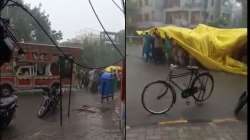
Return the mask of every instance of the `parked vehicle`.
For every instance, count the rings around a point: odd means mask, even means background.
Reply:
[[[22,49],[17,47],[16,43],[17,41],[14,35],[11,30],[10,25],[9,27],[10,22],[9,19],[4,18],[0,17],[0,67],[4,64],[10,61],[14,53],[20,54],[22,53]],[[5,85],[1,85],[0,83],[0,129],[5,128],[9,125],[15,113],[17,105],[17,96],[13,95],[9,96],[4,96],[4,95],[7,91],[5,90],[9,88]],[[2,0],[0,2],[0,14],[1,12],[7,4],[8,1]],[[0,73],[1,75],[1,70]],[[1,135],[0,138],[1,140]]]
[[[15,95],[10,95],[12,96],[2,97],[0,99],[0,128],[3,129],[1,128],[6,128],[10,123],[14,116],[16,110],[17,104],[17,96]]]
[[[19,43],[20,47],[21,45],[25,53],[19,56],[14,56],[13,60],[9,63],[4,64],[0,69],[1,71],[0,81],[0,85],[4,95],[11,95],[15,91],[19,92],[36,89],[41,89],[43,90],[50,89],[55,86],[58,86],[59,82],[59,56],[58,51],[52,46],[43,44],[39,44]],[[71,55],[75,57],[79,57],[79,48],[72,48],[62,47],[65,52],[69,55]],[[62,82],[63,86],[68,85],[69,83],[69,78],[65,77]],[[65,64],[63,69],[65,74],[63,75],[67,75],[67,65]]]
[[[212,93],[214,88],[214,80],[212,75],[207,71],[204,72],[199,69],[199,67],[193,66],[182,67],[178,67],[173,65],[170,65],[170,69],[166,81],[160,80],[148,83],[144,88],[141,97],[141,101],[144,108],[149,112],[153,114],[162,114],[167,112],[172,108],[176,101],[176,89],[178,89],[182,92],[180,93],[182,98],[187,99],[188,97],[192,97],[195,101],[196,104],[201,104],[208,100]],[[188,81],[184,81],[184,86],[181,86],[180,83],[175,83],[177,82],[173,80],[181,77],[187,77]],[[179,70],[181,70],[181,72],[175,72]],[[189,76],[189,81],[188,79]]]
[[[53,88],[49,91],[44,93],[47,93],[47,95],[44,95],[43,98],[42,102],[37,114],[39,118],[41,118],[45,116],[49,111],[55,111],[59,102],[59,87],[51,87]]]

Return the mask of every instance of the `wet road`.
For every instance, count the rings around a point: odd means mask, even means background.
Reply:
[[[127,125],[131,127],[136,126],[144,126],[154,124],[161,122],[172,120],[187,120],[199,122],[202,121],[209,121],[217,119],[235,118],[233,112],[234,109],[239,97],[243,91],[247,89],[247,78],[242,76],[221,72],[211,72],[212,76],[213,74],[215,84],[214,91],[206,104],[199,106],[195,105],[192,98],[190,101],[190,105],[186,105],[185,99],[182,99],[178,90],[177,91],[177,101],[169,112],[165,114],[159,115],[152,115],[144,109],[141,103],[141,94],[144,87],[149,82],[161,79],[163,80],[166,79],[168,69],[167,65],[162,65],[148,64],[143,61],[141,57],[141,48],[138,46],[127,46],[127,81],[126,94],[127,99],[126,103],[127,117]],[[244,121],[246,118],[246,112],[240,115],[240,119]],[[183,78],[178,82],[182,83]],[[244,109],[246,110],[246,106]]]
[[[98,94],[91,94],[84,90],[83,90],[72,93],[71,108],[71,114],[69,119],[67,118],[67,114],[68,94],[64,94],[63,99],[63,125],[64,126],[60,127],[60,123],[59,108],[55,113],[51,113],[51,112],[42,119],[37,118],[37,111],[40,105],[42,97],[40,93],[29,93],[23,95],[19,95],[18,102],[19,107],[17,109],[16,116],[7,129],[2,132],[2,139],[5,140],[68,140],[75,139],[73,140],[92,139],[100,140],[103,139],[107,140],[112,139],[120,139],[119,125],[118,124],[117,117],[114,111],[117,101],[117,100],[112,101],[107,103],[101,104],[100,97]],[[88,105],[97,108],[96,113],[82,112],[76,111],[83,105]],[[117,96],[118,99],[118,93]]]

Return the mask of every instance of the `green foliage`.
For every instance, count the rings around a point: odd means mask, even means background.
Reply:
[[[207,24],[211,26],[218,27],[226,27],[230,25],[231,23],[231,21],[230,20],[226,18],[221,17],[217,19],[213,22],[208,22]]]
[[[247,28],[247,19],[243,19],[241,20],[240,21],[240,27]]]
[[[121,51],[123,54],[124,56],[125,54],[125,32],[126,31],[122,30],[118,32],[118,36],[119,44],[118,46]]]
[[[70,40],[67,42],[71,42],[72,44],[76,43],[80,43],[81,45],[82,50],[81,51],[81,58],[78,60],[80,61],[79,63],[86,66],[96,66],[94,67],[105,66],[110,65],[110,64],[118,61],[121,57],[119,53],[118,53],[116,49],[109,45],[102,45],[104,44],[100,42],[100,39],[98,35],[96,35],[89,33],[90,34],[85,34],[79,37]],[[124,31],[118,32],[119,42],[117,46],[125,55],[125,44]]]
[[[47,44],[51,44],[51,43],[47,36],[45,35],[41,29],[30,16],[21,9],[19,8],[5,8],[2,14],[2,15],[6,17],[8,16],[9,17],[14,31],[18,40],[22,40],[22,39],[26,42],[43,43]],[[60,31],[52,30],[51,28],[51,24],[49,20],[49,15],[45,13],[45,12],[41,10],[42,5],[41,4],[37,7],[31,8],[30,5],[24,4],[22,0],[17,0],[17,2],[22,3],[24,6],[26,8],[36,17],[41,24],[50,34],[54,40],[58,41],[62,39],[62,32]]]

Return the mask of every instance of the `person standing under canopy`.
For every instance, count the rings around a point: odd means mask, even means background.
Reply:
[[[166,35],[165,42],[164,43],[164,47],[165,57],[167,58],[168,64],[171,64],[172,63],[170,55],[171,55],[171,48],[172,50],[171,42],[171,38]]]
[[[146,60],[146,62],[148,62],[150,57],[150,39],[151,39],[149,34],[150,33],[146,32],[143,38],[143,58],[147,59]]]
[[[163,45],[163,41],[161,37],[159,35],[157,31],[157,28],[154,33],[154,35],[153,33],[155,39],[154,40],[153,52],[153,56],[155,63],[159,63],[163,61],[163,51],[162,49]]]

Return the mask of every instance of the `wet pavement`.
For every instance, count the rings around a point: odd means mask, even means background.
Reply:
[[[127,72],[126,76],[127,80],[126,91],[127,102],[126,103],[127,119],[126,123],[130,128],[147,126],[156,125],[160,123],[170,121],[187,120],[190,122],[209,122],[213,120],[224,119],[233,119],[237,120],[234,115],[234,109],[238,101],[238,99],[243,91],[247,89],[247,78],[242,76],[223,72],[213,71],[209,72],[214,76],[214,90],[211,96],[206,103],[201,106],[198,106],[195,104],[193,99],[189,99],[190,103],[189,105],[186,104],[186,100],[181,98],[180,91],[176,90],[177,92],[177,98],[176,102],[169,112],[165,114],[159,115],[153,115],[146,111],[143,107],[141,103],[141,94],[144,86],[150,82],[157,80],[165,80],[167,76],[168,69],[168,65],[159,65],[147,63],[142,59],[141,55],[142,55],[140,46],[127,46]],[[246,112],[239,117],[241,121],[246,122]],[[181,79],[176,82],[182,84],[184,79]]]
[[[63,124],[60,128],[60,122],[59,109],[55,112],[50,112],[42,119],[37,118],[37,111],[40,105],[42,97],[40,93],[27,93],[19,95],[18,103],[19,107],[17,109],[16,116],[8,128],[2,131],[2,140],[68,140],[120,140],[122,137],[121,132],[119,126],[119,117],[116,111],[117,106],[119,109],[119,93],[115,93],[115,98],[113,101],[105,102],[101,105],[101,99],[98,94],[88,93],[85,89],[78,91],[73,91],[71,99],[71,111],[70,118],[67,117],[68,94],[66,92],[63,96]],[[87,105],[95,109],[95,113],[85,111],[81,111],[77,110],[83,105]]]
[[[130,129],[127,130],[126,140],[247,140],[247,124],[242,122],[225,122],[221,123],[201,123],[189,124],[189,123],[174,125],[151,126],[143,127],[137,127]]]

